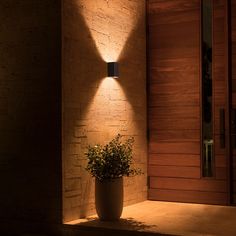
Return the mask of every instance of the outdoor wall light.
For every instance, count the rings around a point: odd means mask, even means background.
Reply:
[[[117,78],[119,77],[119,73],[118,64],[117,62],[108,62],[107,65],[108,73],[108,77]]]

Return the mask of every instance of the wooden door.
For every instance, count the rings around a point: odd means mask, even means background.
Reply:
[[[148,199],[157,200],[187,202],[217,204],[229,204],[229,179],[228,170],[229,166],[228,145],[229,139],[225,139],[226,144],[223,148],[220,141],[222,124],[220,120],[220,111],[224,108],[224,131],[226,136],[229,132],[228,119],[228,88],[227,39],[226,35],[227,7],[226,0],[213,0],[213,46],[212,61],[213,111],[214,169],[212,177],[208,178],[202,176],[202,131],[202,70],[201,65],[202,61],[201,48],[201,0],[151,0],[147,1],[148,29],[148,64],[149,80],[148,87],[149,91],[148,106],[149,138],[149,161],[148,166],[149,184]]]

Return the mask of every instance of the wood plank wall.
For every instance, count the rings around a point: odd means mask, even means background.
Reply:
[[[231,76],[232,80],[231,82],[232,86],[232,108],[235,109],[236,109],[236,2],[235,0],[231,0],[230,4],[231,14],[231,49],[232,67],[231,72],[232,72]],[[236,147],[235,149],[233,144],[232,146],[233,150],[233,171],[232,175],[233,179],[233,203],[236,204]]]
[[[149,99],[148,103],[149,121],[149,160],[148,173],[150,177],[150,186],[148,194],[148,198],[152,200],[158,200],[188,202],[220,204],[225,204],[227,188],[225,182],[225,173],[223,169],[217,172],[217,179],[201,179],[201,173],[200,150],[200,130],[201,126],[200,97],[200,0],[149,0],[147,8],[148,20],[149,88]],[[225,163],[220,154],[216,161],[217,168],[225,168]]]

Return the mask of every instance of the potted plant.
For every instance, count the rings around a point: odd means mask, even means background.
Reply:
[[[134,137],[131,137],[122,142],[122,136],[119,134],[107,144],[103,146],[99,144],[94,146],[89,146],[86,154],[88,161],[86,169],[95,179],[95,200],[96,210],[98,215],[101,220],[111,221],[112,220],[117,220],[120,218],[123,208],[123,176],[131,176],[138,175],[142,173],[140,169],[131,167],[132,163],[132,149],[134,141]]]

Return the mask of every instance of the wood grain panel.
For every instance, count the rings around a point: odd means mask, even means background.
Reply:
[[[219,118],[218,109],[226,106],[226,70],[224,62],[226,60],[225,47],[226,40],[225,33],[225,0],[214,1],[214,33],[213,76],[214,104],[215,108],[213,113],[215,121],[214,127],[215,175],[212,179],[201,178],[200,148],[201,100],[200,87],[201,75],[200,64],[200,0],[148,0],[148,49],[149,93],[148,110],[149,142],[149,153],[148,172],[150,179],[149,199],[157,200],[221,204],[227,204],[227,164],[225,156],[225,150],[220,148],[219,139]]]
[[[168,59],[185,58],[190,58],[197,57],[199,56],[199,52],[197,48],[190,47],[192,48],[187,47],[177,48],[179,47],[174,47],[170,49],[166,48],[164,48],[152,49],[153,56],[152,54],[153,60]]]
[[[236,53],[236,30],[234,34],[232,33],[231,39],[232,41],[232,47],[231,45],[232,51],[232,55],[235,55]],[[235,57],[233,57],[232,60],[232,65],[234,66],[236,61]],[[232,69],[234,69],[233,67]]]
[[[235,57],[235,62],[233,59],[232,62],[232,70],[231,68],[232,76],[232,80],[234,81],[236,77],[236,68],[235,70],[236,62],[236,52],[235,54],[231,54]],[[236,47],[236,42],[235,44],[235,49]]]
[[[236,31],[234,32],[233,30],[231,37],[232,42],[231,45],[232,55],[235,55],[236,51]],[[236,63],[235,62],[235,57],[232,57],[232,64]]]
[[[223,31],[224,32],[220,31],[215,31],[214,33],[215,41],[214,42],[218,44],[223,43],[225,43],[225,32]]]
[[[233,153],[232,158],[232,166],[235,167],[236,165],[236,153]],[[235,149],[235,148],[234,147],[234,149]]]
[[[149,151],[150,153],[163,154],[200,154],[200,142],[181,142],[183,143],[177,142],[172,143],[170,142],[152,142],[152,140],[150,140],[149,145]]]
[[[222,104],[219,106],[215,107],[214,112],[214,127],[215,131],[214,129],[214,134],[218,136],[220,133],[220,109],[225,109],[226,111],[226,104]]]
[[[173,71],[160,71],[159,72],[158,67],[152,67],[150,70],[151,76],[150,74],[150,79],[153,81],[152,84],[160,84],[177,83],[175,84],[181,83],[187,80],[188,81],[193,83],[193,86],[198,86],[199,88],[199,80],[197,79],[199,75],[199,72],[190,71],[192,73],[186,72],[186,67],[184,71],[174,71],[174,68]],[[154,59],[153,62],[154,63],[155,63]],[[193,89],[195,89],[194,87]]]
[[[222,148],[220,145],[220,135],[215,134],[214,139],[215,137],[214,144],[215,144],[214,147],[215,155],[222,155],[226,156],[226,148]]]
[[[216,95],[220,96],[221,94],[221,96],[225,95],[226,91],[225,84],[225,82],[226,81],[223,80],[215,82],[214,91],[215,89],[215,96],[218,96]],[[225,101],[225,98],[224,99]]]
[[[215,8],[214,11],[214,16],[215,20],[217,18],[223,18],[225,14],[225,13],[226,12],[222,11],[222,7],[217,7],[219,8]]]
[[[170,177],[187,178],[200,178],[200,172],[198,167],[192,167],[174,166],[158,166],[150,165],[149,167],[148,174],[151,176],[166,177]]]
[[[233,181],[233,186],[235,190],[236,188],[236,181]]]
[[[232,31],[231,38],[232,42],[233,46],[232,44],[233,48],[233,55],[235,51],[234,52],[235,48],[234,49],[235,45],[236,37],[236,32],[234,31]],[[234,58],[233,57],[233,59],[234,59]]]
[[[149,163],[148,172],[150,176],[185,178],[196,179],[200,179],[200,94],[199,47],[200,43],[199,26],[200,17],[199,12],[200,7],[199,0],[190,1],[184,0],[168,0],[164,1],[158,0],[150,0],[148,5],[149,25],[148,24],[149,66],[149,100],[148,104],[149,130]]]
[[[196,167],[200,167],[200,157],[199,155],[183,154],[150,154],[149,157],[149,165],[157,165],[164,166],[162,165],[169,166],[185,166]]]
[[[178,12],[194,10],[199,9],[199,0],[193,0],[189,1],[185,0],[174,0],[176,1],[170,0],[165,0],[167,1],[159,0],[149,0],[149,6],[148,6],[150,15],[151,14],[166,13],[172,14]]]
[[[150,133],[149,139],[153,141],[151,142],[157,142],[176,141],[174,142],[183,141],[189,142],[187,141],[195,141],[195,142],[199,140],[199,136],[200,132],[199,130],[192,130],[188,129],[184,130],[180,129],[180,130],[173,129],[169,130],[164,129],[164,130],[155,131],[157,130],[151,130]]]
[[[178,47],[181,48],[193,48],[199,43],[199,39],[197,38],[192,37],[188,37],[188,34],[192,35],[196,35],[198,31],[198,26],[197,21],[193,22],[186,22],[184,25],[183,23],[171,24],[162,25],[162,27],[160,27],[160,25],[150,27],[149,29],[149,33],[150,37],[149,44],[150,49],[167,48],[169,49]],[[183,35],[185,38],[185,40],[183,40]]]
[[[167,59],[159,60],[157,65],[154,59],[151,63],[150,61],[151,72],[155,74],[157,72],[171,72],[175,74],[175,73],[179,71],[182,72],[188,71],[188,76],[190,71],[194,73],[191,74],[195,75],[200,73],[199,72],[195,65],[198,62],[196,58],[177,58],[173,59]],[[186,78],[181,73],[178,79],[182,79],[181,81],[175,80],[172,81],[176,83],[186,81]],[[195,77],[195,78],[188,77],[187,80],[188,81],[190,81],[194,79],[195,82],[199,84],[199,80]],[[165,75],[166,77],[165,73],[162,79],[162,80],[155,81],[153,82],[167,81],[165,80],[169,81],[169,79],[165,79]]]
[[[236,175],[236,166],[233,166],[233,172],[234,180],[232,181],[235,181]]]
[[[233,151],[232,155],[233,153],[233,161],[235,161],[236,152],[236,148],[233,148],[232,153]]]
[[[224,20],[221,19],[224,18],[224,12],[221,17],[217,17],[215,13],[214,22],[214,32],[224,32],[225,30],[225,24]],[[221,10],[221,9],[222,8],[218,9]]]
[[[236,194],[233,194],[233,203],[231,204],[236,205]]]
[[[231,1],[231,6],[230,4],[231,8],[231,16],[233,18],[231,18],[233,22],[234,18],[235,16],[236,18],[236,2],[235,1]]]
[[[235,1],[231,1],[231,19],[232,31],[231,35],[232,45],[232,49],[231,54],[232,60],[231,79],[232,79],[231,84],[232,82],[232,96],[231,94],[232,104],[233,108],[236,108],[236,3]],[[233,204],[236,204],[236,188],[235,184],[236,180],[236,150],[234,147],[233,150],[233,164],[232,174],[234,183],[232,191],[233,191]]]
[[[213,1],[214,10],[213,17],[213,66],[213,97],[214,111],[213,115],[214,127],[214,144],[215,166],[215,178],[221,180],[226,180],[227,192],[229,191],[228,184],[228,176],[227,169],[228,171],[227,162],[227,143],[224,149],[220,144],[220,109],[225,109],[225,121],[226,123],[227,115],[227,79],[227,56],[226,45],[227,41],[226,32],[226,0],[221,0],[219,1]],[[214,50],[215,46],[216,48],[221,44],[221,55],[219,55],[217,51]],[[225,128],[228,125],[225,123]]]
[[[215,92],[216,99],[215,97],[214,101],[216,106],[222,106],[220,107],[225,106],[226,102],[226,99],[224,95],[226,94],[224,93]]]
[[[199,191],[220,192],[227,192],[227,186],[226,181],[219,180],[219,181],[212,180],[192,179],[173,178],[157,177],[151,177],[150,180],[150,188],[165,189],[186,190]]]
[[[175,119],[179,119],[183,118],[188,119],[195,119],[200,117],[200,111],[198,106],[189,106],[183,107],[179,105],[180,106],[174,106],[162,107],[160,103],[160,106],[156,107],[152,107],[149,112],[149,115],[151,119],[163,119],[168,118],[168,119],[172,118],[173,120]]]
[[[168,201],[177,202],[199,203],[210,204],[215,204],[226,205],[227,203],[227,194],[225,193],[210,192],[194,191],[173,190],[158,189],[150,189],[149,191],[148,198],[152,200]]]
[[[231,28],[233,32],[236,30],[236,14],[234,13],[235,14],[231,13]],[[231,10],[232,8],[232,12],[234,8],[236,11],[236,7],[232,7]]]
[[[231,48],[231,55],[230,55],[232,60],[231,65],[232,63],[231,74],[231,80],[232,88],[231,92],[232,108],[236,109],[236,1],[230,1],[231,7],[231,24],[232,28],[231,35],[231,39],[232,43]],[[232,145],[232,155],[233,153],[232,161],[231,165],[233,166],[232,170],[232,174],[231,172],[233,178],[232,180],[234,184],[233,185],[232,191],[233,193],[233,203],[236,204],[236,184],[235,186],[236,178],[236,150],[234,147],[234,145]]]
[[[200,128],[199,119],[188,119],[182,118],[174,119],[174,117],[171,118],[161,119],[149,118],[149,129],[152,131],[157,132],[160,130],[200,130]]]
[[[224,80],[225,82],[225,75],[226,71],[225,73],[225,68],[221,67],[214,67],[214,73],[213,71],[214,75],[214,81],[219,81]]]
[[[194,92],[192,93],[189,91],[182,93],[179,91],[172,91],[172,94],[169,90],[166,94],[159,92],[161,93],[157,93],[155,90],[153,95],[150,91],[151,97],[149,101],[149,106],[151,107],[155,107],[159,105],[166,107],[170,105],[177,106],[180,104],[181,104],[185,107],[194,106],[199,106],[200,104],[199,98],[199,94]]]
[[[214,52],[216,56],[220,56],[224,55],[225,48],[225,44],[223,43],[215,43]]]
[[[183,94],[191,94],[190,92],[193,87],[195,83],[186,81],[180,84],[168,83],[153,84],[152,88],[150,90],[150,94],[155,96],[156,95],[167,95],[177,97],[182,95]],[[198,85],[192,92],[195,96],[197,95],[197,91]],[[181,109],[180,108],[183,110],[184,108],[180,106],[179,106],[175,108],[177,109]],[[162,106],[162,104],[163,103],[159,102],[158,106]],[[169,104],[169,108],[171,105],[173,104]],[[190,109],[188,106],[187,109]],[[199,112],[199,109],[196,111]]]
[[[216,75],[218,75],[219,72],[219,74],[225,82],[228,79],[225,76],[225,67],[223,63],[225,60],[225,55],[221,55],[219,56],[214,54],[216,53],[213,53],[213,58],[214,62],[212,63],[214,63],[213,67],[214,65],[213,76]]]
[[[219,168],[226,168],[227,164],[226,162],[227,162],[225,155],[215,155],[215,166]]]
[[[215,174],[216,172],[215,177],[216,179],[221,180],[226,180],[227,178],[227,168],[225,167],[216,167],[215,170]]]
[[[195,21],[199,21],[199,14],[198,10],[187,10],[189,11],[172,12],[169,14],[165,12],[160,12],[150,13],[149,16],[149,22],[150,27],[158,25],[167,24],[182,23]]]
[[[214,3],[215,9],[221,9],[225,4],[225,0],[214,0]]]

